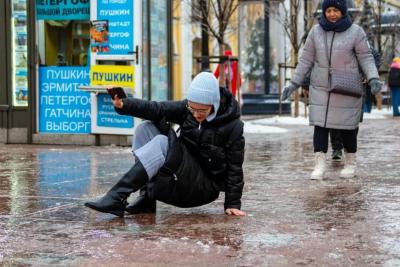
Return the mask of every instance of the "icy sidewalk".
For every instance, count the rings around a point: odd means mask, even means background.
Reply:
[[[392,119],[389,114],[372,114],[370,119],[367,115],[360,128],[359,137],[359,171],[357,179],[344,180],[337,177],[341,167],[329,161],[327,179],[321,182],[308,180],[312,167],[312,127],[308,126],[308,122],[288,123],[289,118],[268,118],[246,121],[246,140],[245,185],[243,199],[243,208],[249,215],[243,218],[228,217],[223,214],[223,193],[215,203],[192,209],[180,209],[159,203],[156,215],[127,216],[123,219],[89,210],[82,205],[84,201],[102,195],[130,166],[133,160],[129,148],[2,145],[0,151],[0,265],[11,266],[400,266],[400,260],[400,177],[400,119]],[[257,126],[260,132],[247,130]]]

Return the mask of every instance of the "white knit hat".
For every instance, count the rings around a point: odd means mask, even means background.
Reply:
[[[202,72],[197,74],[191,83],[189,89],[187,99],[192,102],[208,105],[214,105],[214,112],[207,117],[207,121],[210,121],[214,119],[220,105],[220,93],[218,81],[212,73],[206,72]]]

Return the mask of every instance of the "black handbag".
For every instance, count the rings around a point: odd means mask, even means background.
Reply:
[[[340,70],[338,70],[331,68],[331,61],[333,42],[335,34],[333,34],[329,56],[328,54],[327,35],[325,32],[325,41],[326,51],[328,59],[329,65],[329,92],[333,93],[355,97],[359,98],[363,96],[364,91],[361,74],[357,71],[358,72],[351,72]]]

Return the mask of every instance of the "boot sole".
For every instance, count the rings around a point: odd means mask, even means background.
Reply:
[[[109,210],[99,209],[99,208],[95,206],[90,204],[91,203],[85,203],[84,205],[87,207],[100,212],[105,213],[109,213],[115,215],[119,217],[124,217],[124,211]]]

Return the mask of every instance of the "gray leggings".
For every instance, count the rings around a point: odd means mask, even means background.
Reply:
[[[156,175],[164,163],[168,150],[168,140],[167,136],[160,134],[160,132],[157,128],[152,122],[148,121],[144,121],[139,125],[136,128],[132,144],[132,150],[137,160],[141,162],[147,173],[150,179]]]

